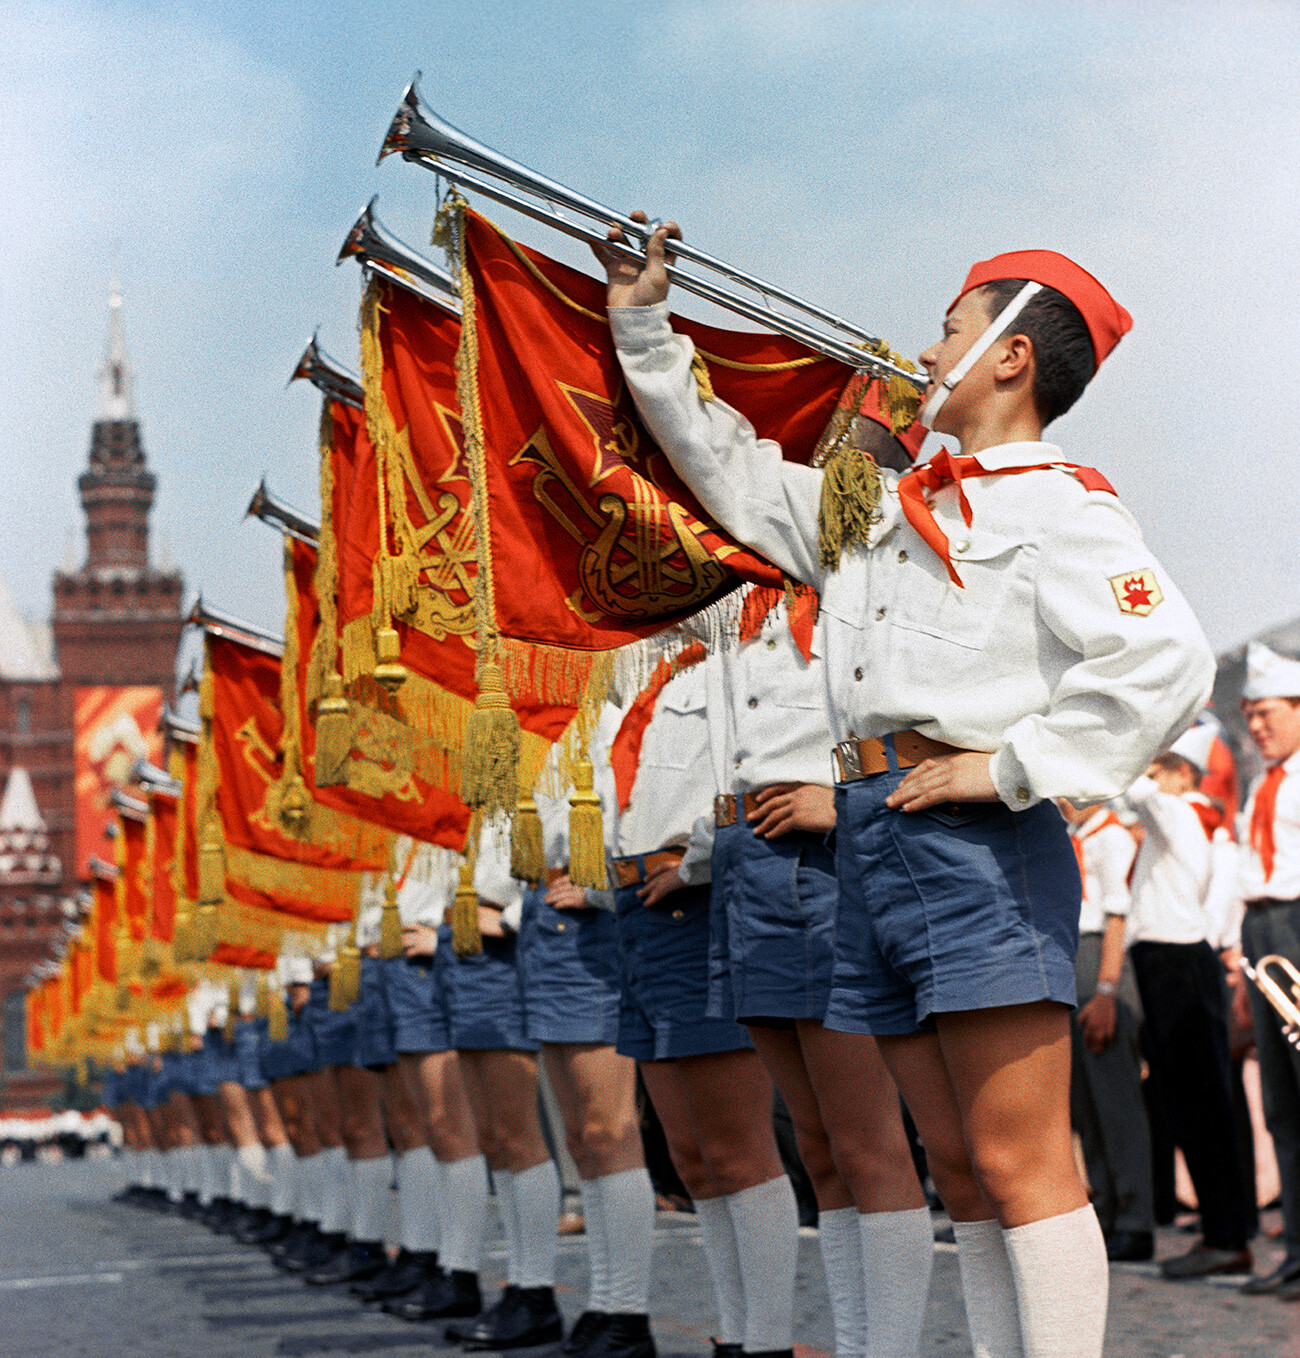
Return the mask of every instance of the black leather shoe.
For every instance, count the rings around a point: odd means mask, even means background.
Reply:
[[[635,1313],[616,1313],[604,1317],[606,1322],[591,1345],[585,1349],[583,1358],[656,1358],[656,1349],[650,1328],[648,1315]]]
[[[291,1229],[277,1241],[269,1242],[266,1247],[267,1252],[271,1259],[277,1266],[282,1267],[284,1259],[299,1252],[316,1231],[315,1223],[301,1221],[291,1224]]]
[[[444,1338],[447,1343],[462,1344],[467,1343],[475,1334],[485,1338],[490,1335],[498,1313],[504,1308],[515,1306],[515,1295],[519,1290],[514,1284],[506,1284],[495,1303],[489,1307],[483,1309],[473,1318],[467,1318],[461,1323],[454,1323],[447,1326],[444,1332]]]
[[[1139,1232],[1117,1231],[1107,1236],[1105,1241],[1108,1260],[1112,1262],[1138,1262],[1151,1260],[1154,1255],[1154,1241],[1152,1232]]]
[[[1233,1250],[1208,1247],[1203,1240],[1196,1243],[1186,1254],[1165,1260],[1160,1265],[1162,1275],[1168,1279],[1179,1279],[1238,1273],[1249,1273],[1253,1265],[1249,1249]]]
[[[340,1253],[345,1253],[347,1249],[346,1236],[342,1233],[323,1233],[317,1228],[293,1256],[285,1255],[280,1258],[280,1266],[291,1272],[309,1273],[320,1268]]]
[[[1279,1293],[1283,1287],[1293,1283],[1300,1285],[1300,1261],[1284,1261],[1278,1268],[1266,1275],[1253,1276],[1241,1286],[1240,1291],[1247,1295],[1262,1295]]]
[[[381,1271],[370,1279],[354,1281],[348,1289],[363,1302],[368,1303],[407,1295],[413,1292],[431,1277],[430,1269],[437,1269],[437,1253],[430,1251],[408,1251],[403,1247],[394,1259]]]
[[[250,1233],[247,1243],[268,1249],[286,1239],[295,1226],[292,1218],[286,1215],[276,1215],[268,1211],[265,1224],[255,1232]]]
[[[587,1310],[583,1312],[564,1341],[562,1347],[562,1352],[571,1355],[584,1355],[595,1342],[606,1327],[611,1317],[606,1313]]]
[[[478,1278],[475,1273],[458,1270],[447,1272],[437,1268],[421,1289],[410,1295],[385,1302],[383,1308],[387,1312],[409,1321],[479,1317],[482,1310],[481,1297]]]
[[[476,1322],[471,1334],[461,1343],[465,1351],[504,1350],[558,1343],[563,1338],[563,1321],[555,1302],[553,1286],[508,1289],[500,1305],[493,1313],[487,1326]]]
[[[727,1343],[711,1337],[710,1342],[712,1346],[713,1358],[742,1358],[743,1350],[743,1344],[738,1342],[734,1343]]]
[[[355,1242],[335,1255],[317,1268],[307,1270],[304,1274],[304,1281],[312,1285],[325,1285],[355,1282],[365,1282],[375,1277],[386,1268],[388,1261],[382,1242]]]

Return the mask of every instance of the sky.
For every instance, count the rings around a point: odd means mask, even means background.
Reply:
[[[10,224],[1,266],[0,575],[31,620],[49,616],[51,571],[84,560],[84,523],[75,484],[86,463],[113,276],[118,273],[145,451],[158,479],[151,547],[212,604],[279,632],[284,620],[278,536],[242,514],[260,478],[297,507],[318,516],[315,392],[286,380],[309,335],[356,370],[359,270],[332,262],[357,212],[374,193],[383,222],[424,253],[436,205],[436,177],[420,167],[374,157],[408,79],[420,67],[425,102],[480,141],[602,202],[679,219],[692,243],[855,319],[911,357],[931,343],[971,261],[1009,249],[1060,249],[1101,277],[1136,325],[1050,439],[1110,478],[1219,651],[1300,614],[1300,488],[1289,428],[1300,386],[1300,6],[1195,0],[879,3],[874,0],[527,0],[324,0],[162,4],[7,0],[0,60],[0,188]],[[485,203],[481,206],[527,243],[595,270],[585,248]]]

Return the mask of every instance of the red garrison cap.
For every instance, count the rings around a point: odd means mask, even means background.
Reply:
[[[1098,367],[1132,326],[1132,316],[1113,299],[1102,284],[1091,274],[1061,254],[1045,250],[1028,250],[1002,254],[973,265],[958,296],[949,308],[949,312],[966,293],[985,284],[1005,279],[1023,279],[1056,289],[1074,304],[1085,321],[1091,337]]]

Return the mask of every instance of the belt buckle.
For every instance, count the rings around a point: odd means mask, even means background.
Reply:
[[[850,739],[836,744],[835,751],[842,781],[855,781],[863,779],[865,775],[862,764],[860,743],[855,739]]]

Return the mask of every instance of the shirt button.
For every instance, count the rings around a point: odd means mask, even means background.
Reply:
[[[1030,791],[1027,787],[1022,785],[1016,788],[1015,793],[1016,800],[1020,802],[1028,802],[1030,798]]]
[[[557,925],[557,932],[564,932],[567,926],[565,921],[560,921]]]
[[[957,542],[954,546],[954,550],[959,553],[963,553],[969,549],[971,544],[968,539]]]
[[[860,667],[855,669],[854,674],[854,679],[860,682],[863,678],[863,671]]]
[[[748,699],[747,706],[751,709],[755,709],[758,705],[758,701],[756,697],[751,697]]]
[[[875,614],[876,620],[883,620],[886,615],[886,607],[882,606],[877,609]]]
[[[777,641],[773,638],[769,638],[766,643],[767,649],[775,649],[777,645]]]
[[[738,756],[734,760],[734,767],[738,768],[742,765],[742,758]]]
[[[674,909],[671,913],[672,920],[681,921],[684,917],[684,911],[680,909]]]
[[[905,563],[908,559],[908,554],[905,549],[898,552],[897,560],[901,563]]]

